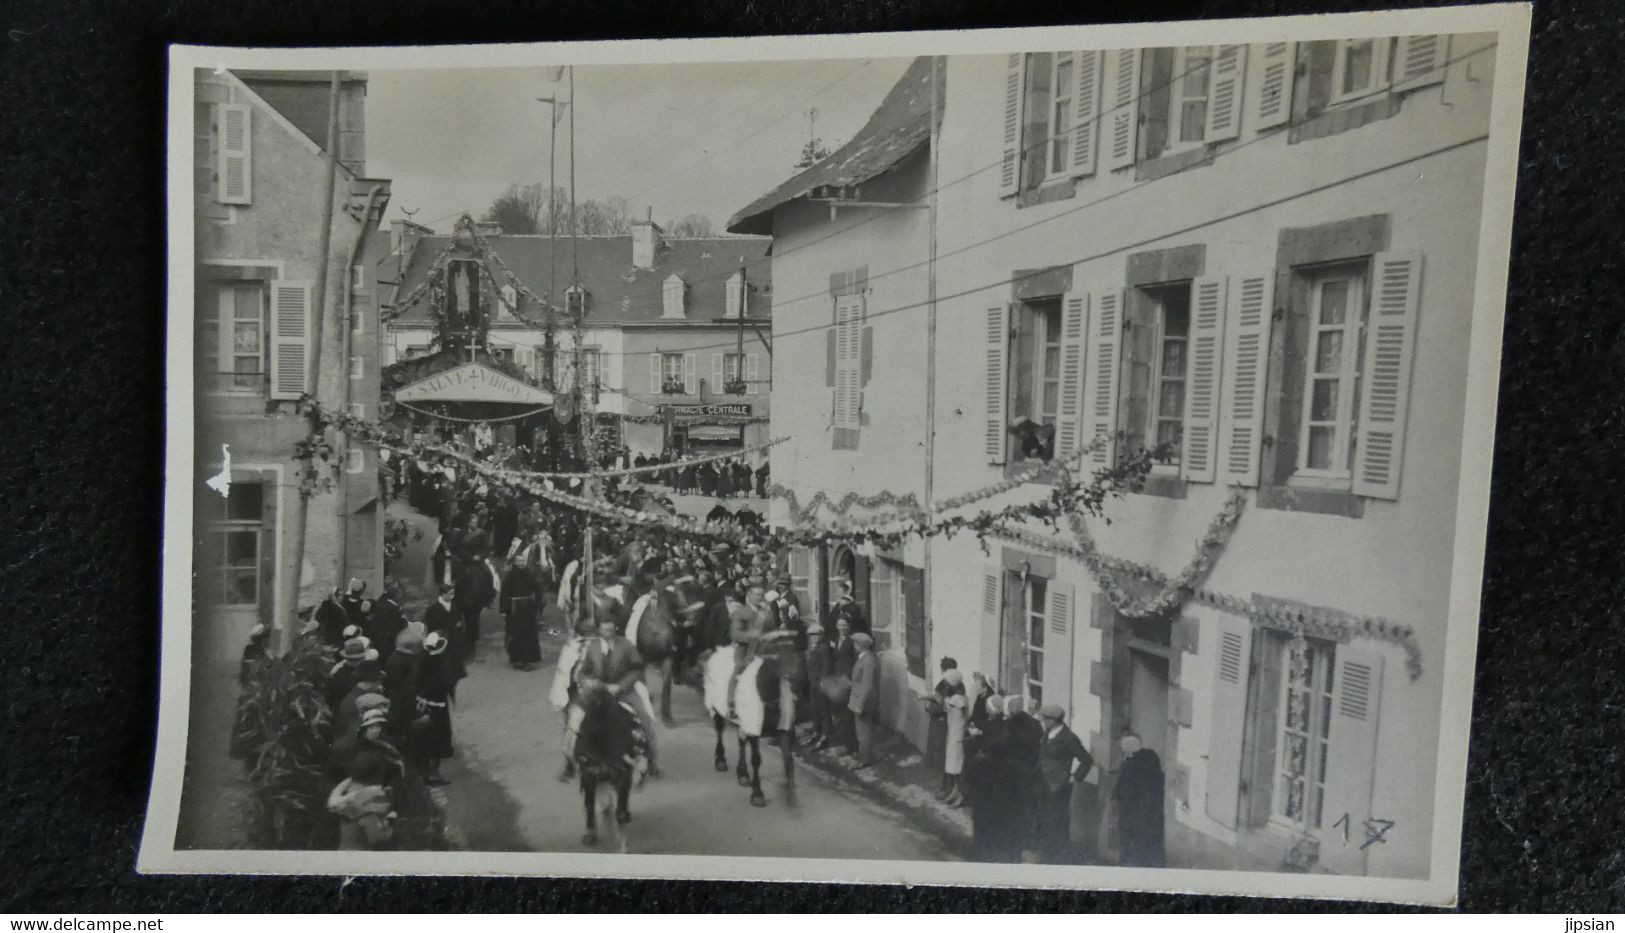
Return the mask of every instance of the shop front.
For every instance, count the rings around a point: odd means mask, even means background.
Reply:
[[[674,404],[660,406],[660,412],[666,423],[665,448],[692,455],[722,453],[734,450],[742,450],[746,445],[746,429],[755,422],[751,404]]]

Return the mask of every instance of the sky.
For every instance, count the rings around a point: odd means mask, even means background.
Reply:
[[[648,207],[658,223],[693,213],[709,216],[719,231],[733,213],[790,177],[809,132],[808,110],[817,107],[816,132],[832,150],[857,133],[911,61],[881,58],[697,64],[576,67],[576,184],[578,198],[625,197],[640,217]],[[368,175],[393,180],[388,220],[406,216],[443,232],[464,211],[477,216],[510,185],[548,180],[548,107],[534,98],[554,95],[568,100],[568,82],[552,83],[551,68],[370,70],[366,112]],[[569,184],[568,109],[557,130],[557,179],[560,187]]]

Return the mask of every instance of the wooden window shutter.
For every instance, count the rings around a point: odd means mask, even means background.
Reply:
[[[278,281],[271,282],[272,303],[271,376],[270,397],[274,399],[296,399],[307,392],[311,351],[311,285],[307,281]]]
[[[872,377],[873,361],[873,327],[861,327],[861,349],[860,356],[861,384],[866,387]]]
[[[1067,713],[1067,723],[1072,721],[1073,640],[1075,609],[1074,586],[1058,581],[1050,581],[1047,594],[1046,619],[1047,630],[1044,643],[1042,680],[1044,702],[1060,706]]]
[[[1071,156],[1071,175],[1080,177],[1094,174],[1097,168],[1100,131],[1100,101],[1105,53],[1096,49],[1075,52],[1077,83],[1074,93],[1073,148]]]
[[[1354,875],[1366,875],[1365,821],[1372,818],[1372,797],[1383,666],[1383,656],[1368,650],[1341,645],[1337,646],[1329,720],[1325,794],[1320,827],[1320,863],[1336,873]]]
[[[650,388],[651,394],[660,394],[663,390],[663,354],[657,351],[650,355]],[[555,374],[555,381],[558,379]]]
[[[1218,638],[1215,676],[1209,709],[1211,715],[1206,783],[1206,811],[1208,816],[1229,829],[1237,826],[1240,792],[1243,736],[1247,706],[1252,629],[1249,623],[1226,618],[1221,624]]]
[[[973,669],[978,666],[984,671],[1001,671],[1000,641],[1002,632],[1001,571],[999,565],[990,563],[983,566],[980,614],[981,618],[981,628],[979,641],[981,656],[979,665],[972,665]],[[1003,683],[1002,672],[994,675],[999,687],[1006,691],[1024,689],[1024,685],[1010,685]]]
[[[1296,45],[1290,41],[1264,44],[1260,49],[1257,88],[1252,116],[1254,131],[1260,131],[1285,124],[1290,119],[1292,90],[1295,76]]]
[[[1386,252],[1374,256],[1372,298],[1367,331],[1352,489],[1358,495],[1394,500],[1399,493],[1423,259],[1419,252]]]
[[[1443,82],[1445,77],[1449,40],[1447,35],[1420,35],[1402,37],[1398,39],[1394,65],[1394,91],[1413,89]]]
[[[838,326],[826,330],[826,387],[832,388],[836,386],[836,375],[838,351],[837,347],[838,337]]]
[[[218,199],[221,203],[244,205],[250,204],[252,199],[252,110],[248,104],[221,104],[219,114],[220,134],[218,156]]]
[[[724,355],[720,353],[712,353],[711,391],[715,393],[721,393],[726,382]]]
[[[1216,47],[1214,57],[1210,66],[1210,87],[1204,141],[1210,143],[1236,138],[1240,132],[1247,50],[1247,45],[1221,45]]]
[[[1086,292],[1076,291],[1067,294],[1063,300],[1061,379],[1056,447],[1056,459],[1065,460],[1078,451],[1084,426],[1082,417],[1084,362],[1087,324],[1088,296]]]
[[[1218,451],[1220,480],[1226,484],[1254,487],[1258,484],[1265,395],[1267,387],[1269,342],[1273,313],[1274,275],[1273,270],[1235,277],[1229,297],[1230,306],[1226,358],[1224,365],[1220,439]]]
[[[744,378],[746,382],[746,393],[750,395],[759,394],[759,384],[758,355],[754,353],[745,355],[745,367]]]
[[[1087,445],[1101,439],[1086,461],[1098,468],[1108,468],[1116,463],[1115,441],[1119,392],[1119,365],[1122,340],[1122,291],[1113,289],[1100,294],[1089,310],[1087,377],[1085,381],[1082,442]]]
[[[874,614],[870,587],[871,567],[869,558],[853,553],[853,568],[852,593],[854,600],[860,604],[872,620]]]
[[[1227,277],[1222,276],[1200,276],[1193,282],[1189,342],[1188,382],[1186,392],[1181,458],[1181,476],[1188,481],[1211,483],[1215,478],[1220,386],[1223,368],[1223,333],[1225,320]]]
[[[1116,50],[1106,53],[1106,86],[1104,99],[1107,110],[1104,123],[1110,129],[1106,139],[1106,164],[1109,171],[1133,165],[1135,161],[1139,114],[1138,101],[1141,67],[1139,50]]]
[[[910,674],[922,678],[926,676],[926,644],[924,620],[924,569],[904,566],[902,570],[902,586],[904,610],[904,623],[902,637],[907,670]]]
[[[984,444],[987,462],[994,464],[1005,463],[1007,449],[1006,432],[1008,378],[1007,369],[1010,307],[1003,305],[988,308],[984,335],[986,358],[985,389],[986,420]]]
[[[697,355],[693,353],[686,353],[683,357],[683,373],[685,393],[692,396],[698,394],[697,375]]]
[[[1025,84],[1025,53],[1012,53],[1007,56],[1006,79],[1001,144],[1001,163],[999,179],[999,194],[1001,198],[1013,196],[1018,192],[1022,127],[1022,108]]]

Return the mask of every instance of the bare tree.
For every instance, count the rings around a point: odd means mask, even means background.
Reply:
[[[704,215],[690,213],[667,223],[664,228],[667,235],[676,238],[686,238],[709,237],[716,235],[715,227],[710,218]]]

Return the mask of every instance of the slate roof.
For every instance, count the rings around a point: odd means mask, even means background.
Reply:
[[[917,57],[860,131],[852,139],[824,159],[770,191],[734,215],[725,226],[729,232],[764,234],[771,233],[771,211],[808,194],[811,189],[824,185],[858,185],[886,173],[929,143],[931,104],[931,57]],[[942,102],[945,98],[945,72],[938,67],[936,77],[940,123]]]
[[[687,283],[687,322],[721,320],[726,309],[726,281],[744,264],[750,287],[748,319],[767,319],[771,312],[771,273],[768,238],[729,236],[664,240],[651,270],[637,269],[633,265],[631,235],[579,237],[579,279],[588,296],[587,311],[589,323],[674,323],[662,319],[664,281],[675,272]],[[549,262],[550,238],[544,235],[502,235],[486,238],[503,263],[527,288],[540,295],[549,294],[550,265],[558,275],[558,287],[550,291],[559,303],[571,280],[571,246],[568,237],[557,238],[555,265]],[[431,264],[451,238],[446,236],[425,236],[418,241],[399,288],[402,294],[410,293],[432,273]],[[398,324],[424,324],[430,320],[428,302],[423,300],[394,320]],[[522,301],[520,311],[524,315],[535,310]]]

